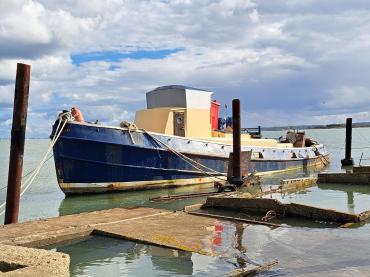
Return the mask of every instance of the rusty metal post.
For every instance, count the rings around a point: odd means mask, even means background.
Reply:
[[[240,105],[240,100],[238,99],[233,99],[232,104],[232,109],[233,131],[233,170],[232,177],[230,181],[230,183],[237,185],[242,185],[243,181],[241,177],[241,136]]]
[[[341,160],[342,167],[343,166],[349,166],[354,165],[354,162],[351,156],[352,137],[352,118],[347,118],[346,121],[346,137],[345,154],[345,158]]]
[[[8,181],[5,216],[4,224],[18,223],[19,205],[23,164],[23,160],[26,125],[28,103],[30,74],[30,65],[18,63],[17,66],[17,72],[15,86],[15,90],[11,136],[10,159],[9,164]]]

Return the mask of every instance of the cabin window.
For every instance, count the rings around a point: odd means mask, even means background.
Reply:
[[[291,158],[292,158],[296,159],[297,157],[296,153],[295,152],[291,152]]]
[[[263,159],[264,158],[262,152],[253,152],[253,157],[259,159]]]
[[[320,156],[320,153],[318,149],[315,149],[314,152],[316,156]]]

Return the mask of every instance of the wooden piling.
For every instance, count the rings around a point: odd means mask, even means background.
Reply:
[[[342,167],[343,166],[349,166],[354,165],[354,162],[351,156],[352,135],[352,118],[347,118],[346,121],[346,137],[345,154],[345,158],[341,160]]]
[[[241,126],[240,119],[240,100],[238,99],[233,99],[232,104],[232,108],[233,130],[233,174],[232,178],[230,178],[229,182],[236,185],[241,185],[243,182],[241,176],[241,165],[240,167],[241,159],[241,131],[240,124]]]
[[[11,135],[10,159],[9,164],[8,181],[5,216],[4,224],[18,223],[19,204],[21,189],[21,185],[23,162],[24,149],[26,126],[28,104],[30,73],[30,65],[18,63],[17,66],[17,72],[15,86],[15,91],[13,113],[13,118]]]

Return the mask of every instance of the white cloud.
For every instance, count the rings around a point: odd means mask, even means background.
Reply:
[[[361,106],[366,105],[370,108],[370,88],[362,87],[356,86],[358,87],[343,87],[336,89],[330,90],[328,95],[328,99],[323,103],[323,107],[336,109],[339,108],[356,108]]]
[[[343,123],[347,120],[345,119],[351,117],[355,122],[361,122],[370,121],[370,112],[358,112],[358,113],[338,114],[315,116],[314,119],[317,123],[318,124],[324,124],[339,123]]]
[[[93,31],[96,26],[95,18],[74,17],[68,10],[48,10],[39,2],[30,0],[16,1],[15,3],[6,0],[1,2],[0,11],[0,46],[0,58],[37,58],[58,51],[66,52],[68,53],[76,46],[76,42],[82,43],[86,41],[86,35],[89,31]]]
[[[260,17],[258,12],[257,9],[254,9],[249,15],[250,18],[253,23],[259,23]]]
[[[15,6],[13,10],[4,10],[7,12],[0,12],[2,17],[1,20],[0,39],[5,41],[8,40],[12,40],[20,42],[34,43],[43,44],[51,42],[52,36],[50,30],[48,30],[47,26],[40,21],[40,17],[45,14],[45,10],[43,6],[36,2],[31,1],[27,1],[23,5]],[[1,5],[6,5],[7,0]]]
[[[328,2],[315,0],[307,1],[282,0],[270,1],[235,0],[203,1],[177,0],[173,1],[99,0],[53,1],[47,0],[0,1],[0,106],[5,108],[0,111],[0,119],[3,123],[11,117],[10,105],[13,98],[16,62],[31,63],[30,107],[34,114],[29,117],[29,134],[48,135],[50,126],[59,110],[78,105],[91,120],[100,119],[110,124],[117,124],[124,119],[133,119],[135,110],[145,107],[145,92],[157,86],[169,84],[184,84],[214,90],[216,99],[225,103],[231,102],[231,98],[241,98],[243,109],[247,112],[248,124],[263,125],[306,124],[329,120],[342,120],[344,115],[353,114],[359,119],[365,118],[370,105],[370,96],[367,72],[370,65],[370,36],[367,31],[370,27],[370,4],[362,0]],[[71,54],[95,51],[122,51],[174,49],[184,49],[161,59],[124,59],[120,61],[93,61],[76,66],[72,64]]]
[[[14,96],[14,85],[3,85],[5,86],[0,86],[0,107],[5,106],[9,106],[12,104]]]

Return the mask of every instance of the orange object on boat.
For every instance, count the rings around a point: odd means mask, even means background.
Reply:
[[[76,107],[72,107],[71,112],[72,116],[74,117],[75,121],[80,122],[84,122],[84,118],[81,111]]]

